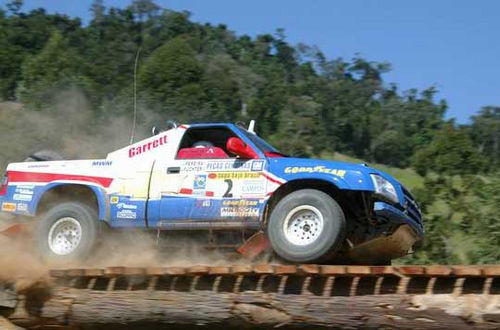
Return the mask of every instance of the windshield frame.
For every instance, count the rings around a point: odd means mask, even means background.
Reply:
[[[257,135],[241,127],[237,127],[243,135],[251,141],[259,150],[265,154],[268,153],[273,153],[283,155],[279,150]]]

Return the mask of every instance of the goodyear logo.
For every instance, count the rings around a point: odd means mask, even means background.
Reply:
[[[258,203],[258,201],[250,200],[225,200],[227,201],[223,201],[223,205],[226,206],[256,206]]]
[[[260,174],[261,173],[253,172],[219,172],[215,173],[210,173],[208,177],[210,178],[208,179],[252,179],[259,178]]]
[[[284,172],[288,174],[305,173],[325,173],[334,175],[339,177],[344,178],[346,171],[344,170],[332,169],[324,167],[326,166],[304,167],[300,167],[294,166],[296,167],[286,167],[284,171]]]
[[[112,196],[110,199],[110,203],[113,204],[117,204],[119,201],[119,197],[117,196]]]
[[[16,205],[15,203],[11,203],[3,202],[2,205],[1,210],[3,211],[12,212],[16,211]]]

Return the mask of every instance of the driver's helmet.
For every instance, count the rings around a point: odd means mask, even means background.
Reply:
[[[193,148],[206,148],[215,146],[212,143],[208,141],[198,141],[193,144]]]

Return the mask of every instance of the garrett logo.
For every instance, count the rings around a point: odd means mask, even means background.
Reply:
[[[129,150],[129,158],[131,158],[141,154],[149,151],[165,144],[167,144],[167,136],[165,135],[159,138],[154,140],[150,142],[148,142],[136,147],[131,147]]]

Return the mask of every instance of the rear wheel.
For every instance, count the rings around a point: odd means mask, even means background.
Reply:
[[[284,197],[274,208],[268,221],[267,234],[272,247],[279,256],[291,262],[320,262],[329,259],[338,249],[344,240],[345,224],[345,216],[340,206],[334,199],[324,192],[312,189],[302,189],[294,192]]]
[[[48,211],[38,225],[37,234],[37,246],[43,260],[49,262],[53,263],[83,260],[88,257],[94,247],[97,240],[98,230],[98,220],[95,210],[84,204],[77,202],[66,202],[57,205]]]

